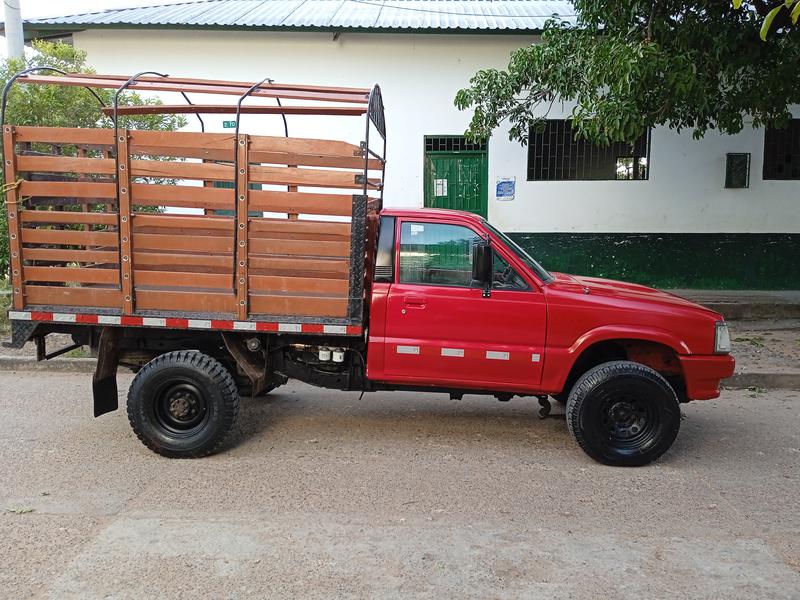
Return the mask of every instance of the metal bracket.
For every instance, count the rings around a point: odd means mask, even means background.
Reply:
[[[366,158],[368,150],[366,142],[363,141],[359,143],[359,148],[353,151],[353,156],[361,158]]]

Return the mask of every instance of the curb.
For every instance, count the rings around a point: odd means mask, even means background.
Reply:
[[[96,365],[96,359],[90,358],[62,358],[46,361],[38,361],[34,358],[21,356],[0,356],[0,371],[54,372],[69,373],[94,373]]]
[[[742,320],[742,321],[782,319],[800,319],[800,304],[784,303],[744,302],[705,301],[699,300],[698,303],[705,307],[720,313],[729,321]]]
[[[722,385],[727,388],[735,388],[739,389],[752,387],[770,389],[777,389],[800,390],[800,373],[771,373],[756,372],[752,373],[736,373],[730,378],[723,380]]]
[[[33,357],[0,356],[0,372],[11,372],[15,371],[32,372],[77,373],[86,373],[93,374],[96,366],[96,358],[60,358],[48,361],[36,361]],[[754,373],[736,373],[730,378],[723,380],[722,384],[725,388],[734,389],[743,389],[754,387],[769,389],[777,389],[800,390],[800,373],[769,373],[758,372]]]

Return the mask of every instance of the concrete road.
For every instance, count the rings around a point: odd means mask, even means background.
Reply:
[[[563,418],[538,420],[535,401],[516,399],[506,404],[481,396],[458,402],[444,396],[400,393],[372,395],[329,393],[300,385],[285,386],[266,399],[244,401],[238,426],[224,453],[196,461],[167,460],[147,451],[131,433],[122,410],[95,420],[90,417],[89,375],[2,373],[0,377],[0,510],[0,597],[9,598],[273,597],[638,599],[647,598],[800,599],[800,392],[725,392],[721,400],[688,405],[677,443],[657,465],[638,469],[608,468],[590,461],[569,438]]]

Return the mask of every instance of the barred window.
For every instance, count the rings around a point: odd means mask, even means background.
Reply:
[[[546,120],[542,131],[531,130],[529,140],[527,180],[532,181],[588,180],[647,180],[649,175],[649,157],[650,135],[649,129],[632,144],[617,142],[605,146],[575,139],[575,133],[570,120]]]
[[[787,128],[779,129],[765,129],[763,172],[763,180],[800,180],[800,119],[793,119]]]

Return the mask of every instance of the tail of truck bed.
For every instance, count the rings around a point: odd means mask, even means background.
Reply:
[[[114,122],[111,128],[22,127],[2,122],[13,293],[12,321],[41,321],[187,329],[209,329],[355,335],[362,333],[365,296],[381,204],[385,158],[385,128],[380,88],[361,89],[186,79],[147,74],[130,77],[72,74],[38,74],[28,71],[11,80],[3,92],[3,113],[11,84],[62,85],[117,89],[112,106],[99,107]],[[287,137],[248,135],[238,130],[241,114],[364,116],[365,138],[356,143]],[[119,127],[121,115],[151,113],[232,114],[236,125],[233,133],[177,132],[130,130]],[[233,104],[118,106],[121,90],[149,92],[201,93],[236,99]],[[258,98],[269,100],[270,105],[251,103]]]

